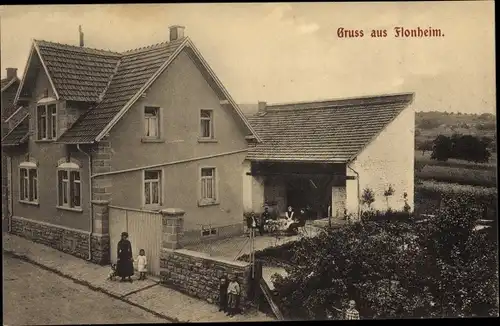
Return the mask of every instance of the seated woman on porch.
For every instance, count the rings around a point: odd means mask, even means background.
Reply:
[[[281,230],[286,232],[287,233],[292,233],[293,235],[295,228],[296,223],[297,225],[297,219],[296,221],[295,213],[293,210],[292,206],[288,206],[288,209],[286,213],[284,218],[280,219],[281,225]]]

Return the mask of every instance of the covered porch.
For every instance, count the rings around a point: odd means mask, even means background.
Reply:
[[[251,161],[248,165],[246,176],[250,178],[251,201],[246,200],[246,211],[261,212],[266,205],[271,209],[269,210],[283,216],[288,206],[292,206],[297,213],[304,208],[308,219],[318,219],[330,217],[343,218],[345,214],[347,195],[347,180],[356,180],[346,174],[346,165],[342,163],[307,163]]]

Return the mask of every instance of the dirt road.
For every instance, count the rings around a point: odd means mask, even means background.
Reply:
[[[10,325],[89,324],[154,323],[167,323],[169,322],[131,305],[102,293],[93,290],[31,264],[4,254],[3,264],[4,278],[3,325]]]

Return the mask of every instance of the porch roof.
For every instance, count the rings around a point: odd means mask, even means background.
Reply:
[[[250,122],[262,139],[262,143],[256,144],[249,149],[248,159],[252,161],[287,162],[309,162],[344,163],[355,157],[360,152],[392,121],[413,101],[413,93],[398,94],[312,102],[269,105],[262,111],[249,118]]]

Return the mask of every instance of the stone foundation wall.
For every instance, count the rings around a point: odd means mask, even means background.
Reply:
[[[51,224],[39,222],[19,217],[13,216],[11,233],[25,238],[30,240],[59,250],[77,257],[84,259],[88,259],[88,249],[89,233],[84,231],[56,226]],[[104,265],[109,263],[109,236],[93,235],[91,240],[92,262]]]
[[[237,261],[231,261],[197,252],[183,249],[175,250],[169,250],[163,249],[160,260],[161,274],[160,272],[162,284],[172,287],[184,293],[194,297],[206,300],[211,303],[218,304],[219,300],[219,280],[224,275],[236,275],[236,278],[241,288],[241,297],[240,306],[244,311],[252,306],[252,291],[251,266],[249,263]]]

